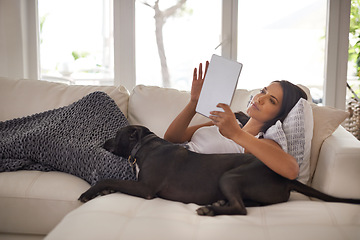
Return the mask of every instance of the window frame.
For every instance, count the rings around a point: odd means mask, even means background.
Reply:
[[[351,0],[328,0],[327,9],[326,37],[325,58],[325,65],[323,90],[324,94],[324,105],[342,109],[346,109],[346,92],[348,59],[349,35],[350,20]]]
[[[114,67],[114,85],[122,85],[126,87],[130,91],[135,87],[136,83],[135,44],[135,0],[114,0]]]
[[[346,98],[347,65],[348,47],[349,42],[348,37],[351,0],[327,0],[327,13],[326,36],[324,83],[323,87],[324,91],[324,105],[329,106],[345,110]],[[135,87],[136,83],[135,46],[135,0],[114,0],[114,85],[123,85],[130,91]],[[39,52],[39,37],[37,12],[37,0],[26,1],[29,7],[26,11],[25,19],[27,19],[28,33],[27,51],[24,55],[28,58],[22,61],[27,61],[27,72],[31,73],[31,77],[39,78],[40,73]],[[222,55],[232,59],[236,59],[237,51],[237,19],[238,0],[222,0]]]

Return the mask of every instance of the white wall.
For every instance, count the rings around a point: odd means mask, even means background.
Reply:
[[[16,78],[30,78],[37,79],[39,76],[38,71],[37,34],[31,29],[37,29],[37,22],[36,13],[37,11],[36,0],[0,0],[0,76]]]

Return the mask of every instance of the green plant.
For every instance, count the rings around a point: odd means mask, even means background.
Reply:
[[[356,69],[357,75],[360,79],[360,0],[352,0],[351,3],[350,25],[349,34],[349,61],[354,62],[356,65]]]
[[[40,30],[39,28],[40,34],[40,43],[44,42],[43,41],[42,35],[43,29],[43,27],[47,18],[49,15],[49,13],[48,13],[44,15],[40,18]]]
[[[74,51],[73,50],[72,55],[75,61],[76,60],[80,58],[85,58],[89,56],[90,54],[89,52],[81,51]]]

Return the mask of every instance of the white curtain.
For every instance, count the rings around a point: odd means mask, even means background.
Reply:
[[[37,10],[37,0],[0,0],[0,77],[21,78],[39,79],[38,66],[39,66],[38,55],[37,33],[33,29],[38,29]]]

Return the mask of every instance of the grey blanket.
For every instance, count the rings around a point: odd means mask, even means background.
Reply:
[[[128,125],[128,121],[113,100],[106,94],[102,92],[95,92],[88,95],[76,102],[68,106],[21,118],[0,122],[0,172],[8,171],[27,170],[52,171],[59,171],[71,174],[81,178],[93,185],[99,180],[113,178],[127,180],[135,180],[135,176],[131,168],[126,159],[114,155],[108,152],[101,147],[106,140],[115,136],[117,130],[124,126]]]

